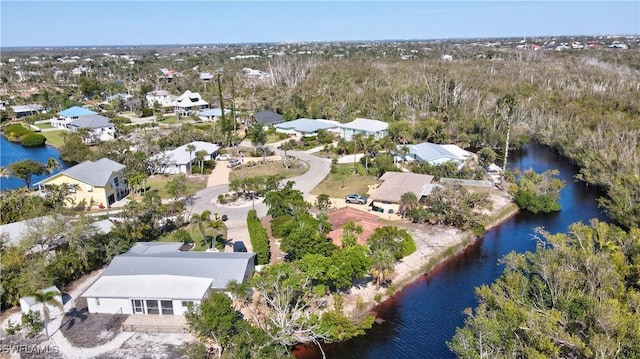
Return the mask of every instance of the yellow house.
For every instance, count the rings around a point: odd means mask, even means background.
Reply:
[[[47,186],[52,185],[60,185],[65,184],[69,186],[70,195],[73,200],[70,206],[88,205],[103,206],[109,206],[127,195],[127,186],[124,180],[123,174],[126,166],[106,158],[95,161],[85,161],[56,174],[35,184],[38,188],[40,192],[46,192]]]

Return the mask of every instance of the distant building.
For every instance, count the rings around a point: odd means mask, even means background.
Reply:
[[[356,118],[355,120],[341,125],[340,127],[341,131],[341,137],[348,141],[352,140],[353,136],[357,134],[361,134],[365,136],[373,136],[377,140],[388,135],[388,123],[377,120],[361,118]]]

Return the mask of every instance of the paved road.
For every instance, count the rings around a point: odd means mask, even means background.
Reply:
[[[253,203],[247,203],[241,206],[223,205],[216,204],[217,196],[229,192],[228,183],[219,185],[208,187],[196,193],[193,206],[189,210],[188,214],[200,213],[207,209],[213,213],[226,214],[229,218],[225,223],[227,226],[227,237],[234,241],[242,240],[250,251],[252,250],[249,235],[246,224],[246,216],[250,209],[255,208],[259,217],[265,216],[267,212],[267,207],[261,200],[257,200]],[[294,188],[302,191],[306,200],[311,197],[309,192],[319,184],[329,173],[331,164],[330,160],[318,157],[307,153],[294,151],[288,151],[288,155],[296,157],[309,164],[309,170],[303,175],[288,179],[295,182]],[[276,154],[283,155],[281,151],[275,150]],[[233,251],[229,245],[225,251]]]

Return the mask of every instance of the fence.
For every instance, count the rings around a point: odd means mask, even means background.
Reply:
[[[443,183],[459,184],[463,186],[468,186],[489,187],[493,187],[495,186],[494,182],[490,181],[470,180],[463,179],[445,178],[440,178],[440,182]]]
[[[107,331],[111,331],[112,328],[117,327],[121,324],[122,319],[124,316],[123,312],[121,307],[109,320],[109,321],[105,324]]]
[[[173,326],[151,325],[124,324],[120,326],[123,332],[134,332],[157,333],[184,333],[188,332],[188,328],[183,326]]]

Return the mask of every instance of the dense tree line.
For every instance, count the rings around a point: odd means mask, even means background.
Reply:
[[[489,286],[483,285],[475,291],[480,303],[475,309],[466,309],[467,317],[464,328],[459,328],[448,346],[461,358],[634,358],[640,356],[640,316],[638,309],[640,294],[638,283],[640,258],[640,232],[637,228],[627,232],[615,226],[594,220],[590,225],[574,223],[567,234],[552,234],[539,230],[537,251],[520,254],[511,252],[502,261],[505,266],[504,274]]]

